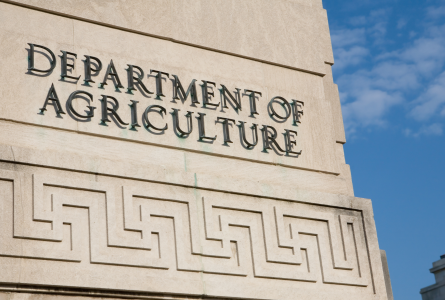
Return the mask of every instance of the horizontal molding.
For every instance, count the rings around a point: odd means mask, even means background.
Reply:
[[[288,201],[292,202],[331,208],[343,209],[361,212],[364,210],[369,209],[370,200],[368,199],[340,194],[334,194],[309,190],[298,189],[298,199],[292,198],[277,194],[269,195],[262,194],[261,190],[257,188],[257,192],[248,191],[246,192],[242,192],[235,189],[232,190],[216,188],[205,184],[201,184],[199,179],[196,173],[191,174],[191,176],[196,176],[194,184],[186,182],[187,180],[180,182],[172,182],[161,179],[157,180],[127,176],[113,173],[95,172],[77,169],[66,168],[47,165],[36,164],[27,162],[6,160],[0,157],[0,163],[6,163],[14,165],[20,165],[65,171],[88,174],[107,177],[117,178],[168,185],[209,191],[226,193],[236,195],[266,199],[272,199],[282,201]],[[189,180],[194,179],[190,177]],[[322,199],[318,201],[317,199]]]
[[[188,294],[186,295],[162,293],[154,293],[139,291],[141,292],[135,292],[119,290],[90,289],[82,288],[74,288],[54,286],[46,285],[42,286],[38,285],[14,284],[10,284],[0,283],[0,293],[25,293],[40,294],[68,296],[76,296],[109,298],[132,299],[170,300],[216,300],[225,299],[222,297],[217,297],[205,295],[192,295]],[[230,299],[237,300],[246,300],[252,298],[236,298],[230,297]],[[255,300],[260,300],[259,298],[255,298]]]
[[[326,171],[324,170],[307,168],[289,165],[257,160],[251,159],[235,156],[220,154],[212,153],[190,149],[171,146],[141,141],[111,136],[92,133],[88,132],[73,130],[51,126],[44,125],[27,122],[19,121],[11,119],[5,118],[0,118],[0,121],[4,121],[38,127],[51,129],[74,133],[103,138],[128,142],[133,143],[153,146],[157,147],[183,151],[185,152],[196,153],[204,155],[233,159],[251,162],[261,164],[278,166],[291,169],[295,169],[307,171],[327,174],[337,176],[341,173]]]

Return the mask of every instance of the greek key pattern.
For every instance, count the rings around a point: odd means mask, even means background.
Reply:
[[[264,278],[360,286],[365,287],[371,284],[371,274],[362,220],[359,214],[339,214],[338,210],[299,203],[259,198],[150,183],[136,183],[118,185],[108,182],[79,180],[0,170],[0,227],[0,256],[75,262],[82,262],[84,252],[89,250],[90,264],[104,264],[126,267],[209,273],[230,276]],[[72,213],[74,209],[87,210],[88,224]],[[89,246],[81,242],[84,236],[89,236]]]

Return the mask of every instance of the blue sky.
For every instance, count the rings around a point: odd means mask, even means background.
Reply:
[[[445,0],[347,0],[324,0],[324,7],[327,8],[335,59],[334,78],[339,87],[347,139],[345,150],[347,163],[351,165],[355,196],[372,199],[380,246],[387,254],[395,300],[421,300],[420,289],[434,283],[434,276],[428,272],[432,263],[445,253]]]

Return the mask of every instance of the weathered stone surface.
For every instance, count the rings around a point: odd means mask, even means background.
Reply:
[[[217,192],[199,188],[177,186],[89,174],[2,163],[0,187],[2,203],[1,219],[4,225],[1,232],[0,262],[7,270],[0,275],[1,282],[64,286],[68,287],[110,289],[198,295],[203,294],[217,297],[293,299],[293,295],[298,292],[306,297],[319,297],[330,294],[330,299],[348,299],[365,298],[373,293],[372,275],[381,266],[380,257],[371,254],[379,249],[373,247],[377,242],[368,200],[313,192],[299,195],[292,199],[279,200],[266,197]]]
[[[7,42],[2,47],[16,51],[5,50],[3,59],[9,62],[0,76],[0,81],[18,85],[23,82],[20,89],[4,89],[4,96],[10,100],[2,105],[2,118],[50,127],[63,128],[67,130],[140,142],[148,144],[159,144],[178,149],[185,149],[223,156],[234,157],[331,173],[340,173],[335,154],[335,139],[331,103],[325,100],[322,77],[278,67],[152,38],[46,14],[6,4],[2,11],[2,34]],[[166,96],[161,102],[152,95],[145,97],[138,91],[131,95],[122,88],[118,94],[111,82],[102,89],[97,84],[103,80],[105,69],[90,87],[84,85],[81,79],[74,84],[60,81],[59,65],[48,77],[32,76],[23,72],[27,67],[26,55],[28,42],[45,45],[58,55],[61,50],[75,52],[78,56],[74,76],[84,76],[81,58],[87,55],[99,57],[105,67],[112,59],[122,82],[126,85],[126,73],[127,63],[139,66],[148,74],[151,68],[178,75],[185,88],[194,79],[207,80],[226,85],[232,91],[237,88],[261,91],[263,95],[257,104],[259,115],[254,118],[250,117],[248,96],[242,97],[243,109],[237,114],[230,105],[222,113],[220,108],[215,110],[202,108],[202,97],[197,84],[200,104],[194,111],[194,116],[198,113],[206,113],[206,135],[219,137],[210,148],[209,143],[198,143],[197,119],[193,117],[194,129],[189,139],[179,138],[174,133],[171,113],[173,107],[181,110],[180,119],[182,127],[186,126],[184,114],[192,109],[190,99],[183,103],[172,103],[172,84],[167,79],[163,89]],[[253,123],[274,126],[279,134],[280,142],[283,148],[282,132],[286,129],[298,130],[298,150],[304,149],[305,154],[298,158],[264,154],[259,146],[251,151],[245,150],[237,138],[238,126],[232,126],[232,134],[235,142],[228,147],[223,144],[222,124],[214,124],[218,116],[246,122],[249,127]],[[139,101],[139,116],[148,105],[162,105],[167,111],[167,115],[152,122],[163,128],[165,122],[171,128],[162,135],[154,134],[143,128],[136,131],[129,130],[129,126],[117,126],[112,122],[106,126],[100,125],[100,109],[102,94],[113,96],[120,102],[119,113],[124,122],[130,122],[130,99]],[[97,107],[96,117],[89,121],[79,122],[67,115],[57,117],[53,107],[49,106],[44,115],[38,113],[53,83],[60,100],[64,102],[74,90],[86,91],[93,94],[92,105]],[[281,124],[273,121],[267,114],[267,102],[276,96],[304,101],[304,121],[299,127],[293,126],[291,120]],[[143,80],[151,92],[155,90],[155,78],[147,78]],[[18,26],[15,17],[26,13],[27,19]],[[85,106],[84,101],[78,100],[74,102],[80,112]],[[36,62],[45,65],[42,57],[36,57]],[[21,114],[16,113],[17,106],[21,106]],[[219,103],[218,95],[213,100]],[[57,29],[53,27],[54,22],[58,24]],[[152,114],[153,119],[158,114]]]
[[[58,1],[23,0],[19,1],[0,1],[0,63],[0,253],[0,299],[51,299],[56,297],[75,298],[79,296],[154,299],[364,299],[388,299],[370,199],[354,198],[351,175],[342,150],[345,139],[338,92],[331,74],[332,56],[326,14],[319,0],[269,1],[65,1],[62,6]],[[48,47],[56,56],[57,65],[52,72],[40,74],[29,70],[31,46],[27,43]],[[138,66],[145,72],[142,81],[149,91],[159,93],[152,69],[168,73],[162,83],[164,97],[138,90],[129,93],[128,65]],[[304,102],[300,123],[292,121],[292,108],[273,104],[279,115],[290,114],[284,122],[270,116],[269,101],[276,96]],[[174,98],[173,75],[177,75],[186,91],[193,79],[197,80],[195,106],[190,95],[183,101]],[[99,58],[104,66],[90,85],[84,83],[86,55]],[[61,50],[77,54],[71,76],[81,76],[80,80],[62,79]],[[120,107],[112,106],[123,122],[113,115],[108,123],[102,121],[111,111],[102,111],[103,95],[115,98]],[[262,126],[272,126],[277,132],[275,150],[265,148]],[[220,105],[216,109],[204,104],[203,81],[216,82],[212,103]],[[180,129],[187,131],[186,112],[193,112],[191,134],[181,136],[175,128],[174,112],[179,109]],[[257,123],[258,145],[249,148],[242,140],[241,122],[246,122],[247,141],[253,142],[250,126]],[[233,94],[240,88],[241,110],[236,110],[236,98],[224,108],[223,84]],[[35,68],[49,68],[50,53],[36,47]],[[111,59],[123,87],[116,89],[117,79],[103,79]],[[52,102],[41,112],[52,85],[60,102],[60,108]],[[296,145],[286,151],[285,130],[293,130]],[[233,119],[236,124],[229,126],[231,144],[218,118]],[[214,141],[200,137],[198,114],[204,114],[205,137],[217,136]],[[254,115],[249,92],[244,90],[260,91]],[[73,100],[70,109],[68,98],[75,90],[89,93]],[[78,117],[89,111],[87,105],[96,107],[92,118]],[[147,127],[146,112],[151,123],[162,130]],[[138,101],[136,119],[132,117],[135,107],[133,101]],[[143,112],[153,104],[155,111]],[[303,152],[295,156],[289,150]]]
[[[56,0],[20,0],[14,2],[33,6],[100,23],[158,36],[167,39],[265,61],[320,74],[325,74],[324,62],[333,63],[333,58],[326,13],[320,0],[276,1],[259,0],[231,1],[219,0],[210,2],[199,0],[159,0],[147,2],[143,0],[131,1],[131,5],[126,0],[109,1],[68,0],[62,5]]]
[[[394,300],[391,283],[389,270],[387,258],[386,251],[382,250],[380,250],[381,254],[383,269],[385,282],[388,299],[389,300]]]

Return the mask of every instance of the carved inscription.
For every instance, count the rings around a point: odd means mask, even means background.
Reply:
[[[281,155],[297,158],[302,154],[302,150],[297,147],[298,127],[302,123],[304,102],[296,99],[288,100],[280,96],[273,97],[267,104],[267,113],[272,121],[292,126],[279,133],[274,126],[264,124],[260,126],[254,117],[260,114],[257,108],[257,102],[262,102],[263,92],[249,89],[231,88],[223,84],[201,79],[202,85],[194,78],[187,88],[185,82],[181,82],[178,76],[162,71],[151,69],[148,75],[140,66],[127,64],[127,93],[133,95],[139,92],[144,96],[155,94],[154,99],[161,101],[169,99],[174,104],[190,102],[190,105],[185,112],[177,107],[168,111],[164,103],[146,106],[140,101],[130,100],[130,115],[126,115],[118,108],[123,106],[121,90],[126,90],[118,74],[118,70],[112,60],[107,65],[96,57],[85,54],[83,85],[86,89],[72,91],[66,102],[67,113],[63,110],[63,100],[59,97],[53,82],[38,113],[43,116],[50,106],[54,107],[56,115],[60,118],[64,115],[72,116],[76,121],[93,121],[100,110],[100,125],[106,126],[116,121],[119,127],[138,132],[137,128],[145,128],[147,132],[157,135],[173,132],[182,139],[188,138],[193,133],[193,125],[197,120],[198,141],[211,144],[218,139],[227,147],[238,140],[233,138],[238,130],[240,142],[243,148],[251,150],[258,145],[258,136],[262,137],[262,153],[275,152]],[[56,56],[52,50],[42,45],[28,43],[28,75],[48,76],[53,72],[57,64]],[[79,83],[82,76],[67,75],[74,71],[78,54],[62,50],[60,82]],[[91,78],[102,75],[100,71],[105,71],[103,81],[97,85],[102,90],[100,99],[94,100],[92,89],[96,82]],[[208,112],[217,111],[220,115],[212,121],[207,113],[195,111],[199,106]],[[222,126],[223,136],[206,133],[206,127],[214,130],[216,126]],[[156,84],[156,91],[150,91],[145,84],[150,77]],[[115,93],[105,95],[104,86],[114,85]],[[41,69],[36,67],[36,60],[43,64],[49,59],[49,68]],[[237,119],[227,117],[224,110],[234,110]],[[172,81],[171,94],[166,93],[166,83]],[[73,105],[78,102],[85,106],[85,112]],[[253,123],[247,122],[247,117],[254,119]],[[172,119],[167,120],[170,114]],[[213,128],[209,127],[213,123]]]

